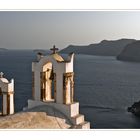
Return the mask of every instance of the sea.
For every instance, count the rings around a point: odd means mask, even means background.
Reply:
[[[74,61],[74,70],[75,74],[74,81],[75,79],[74,96],[74,100],[80,102],[80,113],[85,115],[85,120],[91,122],[91,129],[135,129],[140,128],[140,118],[127,111],[127,108],[135,102],[140,101],[140,63],[132,62],[125,62],[116,60],[116,58],[112,56],[97,56],[77,54],[76,53]],[[32,80],[31,63],[36,60],[36,53],[32,50],[9,50],[5,51],[0,51],[0,72],[3,72],[5,77],[9,80],[14,77],[15,83],[15,112],[19,112],[22,111],[23,107],[27,106],[27,100],[32,98]]]

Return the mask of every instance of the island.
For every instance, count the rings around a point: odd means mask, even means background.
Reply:
[[[0,52],[3,51],[7,51],[9,49],[4,48],[0,48]]]
[[[127,61],[131,61],[140,62],[140,41],[136,41],[134,42],[129,44],[125,46],[125,48],[123,50],[117,57],[118,60]]]
[[[103,40],[99,43],[87,45],[84,46],[70,45],[69,46],[65,48],[60,51],[62,53],[67,53],[74,52],[76,54],[83,54],[92,55],[107,56],[117,56],[121,53],[125,46],[131,43],[137,41],[134,39],[127,39],[123,38],[125,39],[113,40]]]

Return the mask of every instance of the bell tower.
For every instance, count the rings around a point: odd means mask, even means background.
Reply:
[[[3,77],[4,73],[2,72],[0,72],[0,94],[2,97],[2,115],[7,115],[14,114],[14,79],[11,79],[10,83],[7,79]]]
[[[73,69],[74,53],[70,53],[67,58],[65,58],[56,51],[59,49],[54,46],[50,50],[53,52],[49,55],[45,56],[42,55],[37,61],[32,62],[32,66],[33,82],[32,86],[33,96],[33,100],[28,100],[28,108],[32,108],[40,105],[44,105],[52,107],[58,110],[67,116],[71,122],[74,128],[84,129],[82,128],[89,129],[90,127],[90,123],[85,121],[84,119],[84,115],[80,114],[79,113],[79,102],[75,102],[74,99],[74,73]],[[54,90],[51,90],[53,86]]]

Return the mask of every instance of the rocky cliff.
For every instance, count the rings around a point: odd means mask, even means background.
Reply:
[[[117,57],[118,60],[131,61],[140,61],[140,41],[135,41],[137,42],[134,42],[130,44],[127,45],[124,49]]]
[[[13,115],[5,116],[0,116],[0,129],[29,129],[33,128],[38,129],[62,129],[71,128],[71,124],[67,117],[57,110],[54,109],[50,107],[42,106],[38,106],[38,107],[22,112],[17,113]]]
[[[107,40],[104,40],[97,44],[91,44],[87,46],[77,46],[71,45],[66,48],[65,48],[59,52],[63,53],[68,53],[73,52],[77,54],[83,54],[94,55],[109,56],[115,56],[119,55],[126,45],[136,41],[137,40],[131,39],[118,39],[120,40],[115,40],[111,41]]]

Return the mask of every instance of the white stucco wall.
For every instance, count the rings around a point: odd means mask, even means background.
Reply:
[[[3,78],[0,78],[0,86],[2,91],[3,97],[3,115],[7,115],[8,114],[7,109],[8,107],[10,110],[10,114],[13,114],[14,112],[14,79],[11,79],[10,83],[7,79]],[[9,93],[10,95],[10,100],[9,98],[10,104],[7,103],[7,98]]]
[[[13,80],[12,78],[10,82],[3,82],[0,78],[0,86],[3,92],[13,92],[14,90],[14,78]]]
[[[7,92],[8,90],[8,83],[5,83],[0,80],[0,86],[3,92]]]
[[[66,73],[69,72],[73,72],[73,62],[69,62],[71,63],[66,63],[66,67],[65,71]]]
[[[34,97],[35,95],[35,100],[40,100],[41,91],[40,90],[41,85],[40,84],[40,72],[45,71],[45,69],[47,69],[47,65],[45,64],[50,63],[51,61],[53,68],[53,72],[56,73],[56,102],[59,103],[63,104],[63,74],[67,72],[73,72],[73,59],[74,55],[68,56],[72,59],[71,60],[70,62],[58,62],[54,59],[52,55],[48,55],[50,56],[45,56],[41,58],[39,62],[33,62],[32,65],[32,70],[34,73],[34,85],[35,93]],[[45,65],[46,65],[46,67],[44,67]]]
[[[14,95],[12,94],[10,94],[10,114],[14,114]]]
[[[10,83],[8,85],[8,92],[14,92],[14,79],[11,79]]]
[[[65,66],[65,70],[66,74],[68,72],[73,72],[73,64],[74,58],[74,54],[72,54],[68,57],[70,57],[70,62],[67,62]]]
[[[34,108],[34,107],[42,105],[47,105],[53,107],[61,112],[70,118],[71,117],[73,117],[79,114],[79,103],[77,102],[73,103],[68,105],[55,103],[47,102],[36,101],[32,100],[28,100],[28,109]]]
[[[71,103],[71,97],[70,99],[71,95],[70,82],[70,80],[68,80],[67,89],[67,98],[66,96],[67,100],[67,104],[70,103]]]

